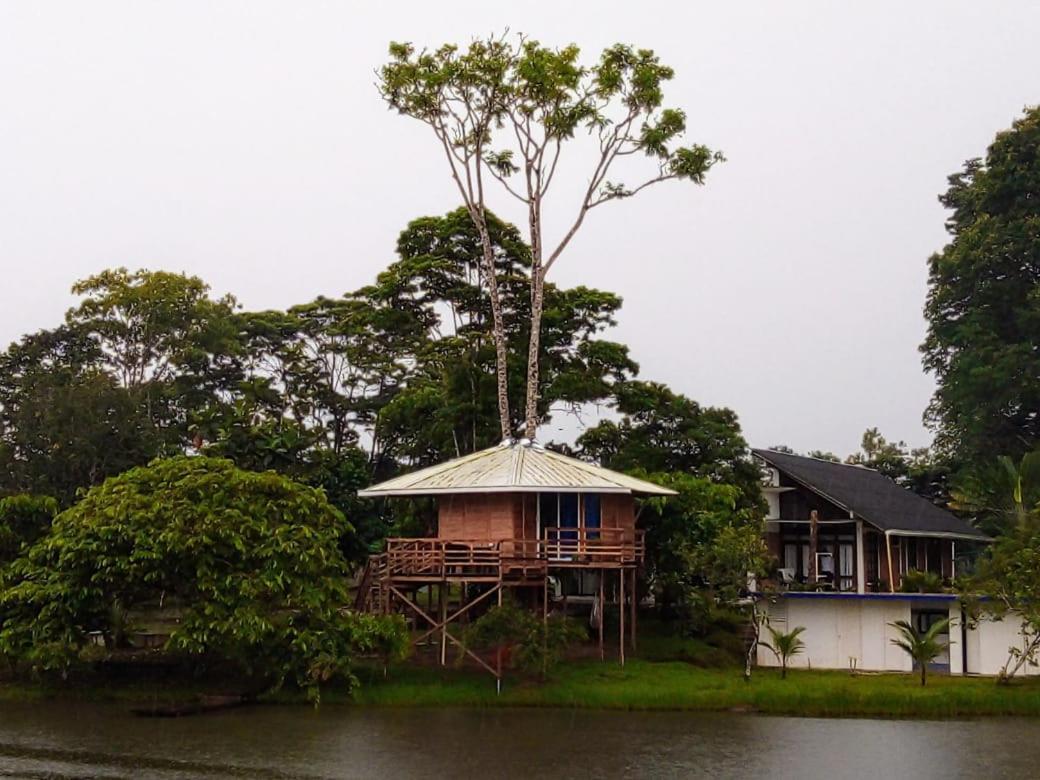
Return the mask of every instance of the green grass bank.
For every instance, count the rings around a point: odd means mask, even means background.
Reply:
[[[652,662],[635,659],[622,668],[610,662],[586,661],[562,665],[544,685],[507,679],[499,696],[489,675],[453,669],[405,667],[395,671],[390,680],[367,679],[352,700],[362,705],[389,706],[502,706],[659,710],[746,711],[786,715],[843,717],[847,716],[938,718],[986,716],[1040,716],[1040,680],[1021,680],[1008,685],[998,685],[992,678],[968,678],[933,675],[923,689],[915,676],[895,674],[850,674],[846,672],[791,670],[785,680],[774,670],[757,670],[749,683],[744,681],[738,668],[706,669],[679,662]],[[343,701],[333,693],[326,701]]]
[[[498,696],[491,675],[466,669],[405,664],[393,670],[387,681],[376,668],[359,668],[360,687],[352,694],[338,688],[323,691],[322,705],[397,707],[530,707],[585,708],[642,711],[656,710],[739,711],[781,715],[835,717],[948,718],[995,716],[1040,716],[1040,679],[1024,679],[1000,686],[991,678],[969,678],[933,674],[923,689],[916,676],[896,674],[851,674],[847,672],[791,670],[785,680],[773,669],[757,669],[749,683],[744,681],[738,668],[700,668],[684,662],[634,659],[622,668],[612,661],[578,660],[561,665],[544,684],[507,675]],[[181,682],[85,683],[60,686],[12,682],[0,683],[0,701],[86,700],[133,704],[148,702],[182,702],[202,693],[213,692],[213,686]],[[271,704],[304,704],[305,696],[285,689],[262,700]]]

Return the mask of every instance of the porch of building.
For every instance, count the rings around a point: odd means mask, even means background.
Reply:
[[[881,531],[862,520],[818,521],[816,528],[815,553],[810,520],[800,521],[773,521],[767,536],[767,545],[777,561],[777,585],[782,589],[825,590],[861,594],[898,592],[906,574],[912,571],[933,573],[948,585],[956,578],[956,540],[944,536]]]
[[[604,616],[609,591],[618,607],[618,661],[624,665],[626,641],[633,650],[636,644],[637,577],[644,560],[644,534],[640,529],[548,527],[540,539],[511,538],[503,539],[389,538],[384,551],[370,557],[359,579],[354,609],[382,614],[403,613],[412,630],[412,643],[418,649],[434,649],[438,664],[448,663],[448,646],[453,646],[479,666],[501,680],[501,659],[487,659],[464,646],[460,629],[493,605],[501,605],[506,594],[528,607],[540,610],[543,621],[555,610],[567,611],[567,599],[554,592],[561,576],[577,571],[595,574],[598,588],[591,600],[591,621],[596,625],[599,653],[605,657]]]

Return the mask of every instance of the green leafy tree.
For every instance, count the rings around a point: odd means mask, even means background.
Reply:
[[[177,454],[191,443],[194,418],[214,405],[242,378],[237,357],[240,349],[238,324],[233,312],[237,305],[232,296],[212,299],[207,285],[197,277],[167,272],[118,268],[105,271],[77,282],[71,290],[83,300],[66,314],[66,325],[90,340],[97,348],[99,368],[119,387],[124,389],[152,429],[149,435],[159,441],[161,454]]]
[[[86,644],[88,631],[100,631],[110,638],[119,628],[115,612],[147,608],[177,609],[181,616],[167,643],[167,650],[196,660],[220,659],[234,663],[271,687],[290,682],[317,695],[320,685],[335,678],[351,681],[350,664],[358,645],[371,646],[374,626],[346,614],[348,566],[338,549],[341,535],[351,527],[320,491],[306,487],[272,472],[243,472],[226,460],[182,456],[135,468],[90,490],[79,503],[55,519],[52,532],[13,565],[7,586],[0,594],[0,652],[41,669],[68,668]]]
[[[891,643],[905,652],[919,668],[921,685],[926,686],[928,666],[946,650],[946,645],[937,638],[949,628],[951,621],[947,618],[943,618],[933,623],[925,632],[921,632],[905,619],[887,624],[899,631],[899,637],[890,639]]]
[[[1016,459],[1040,444],[1040,354],[1035,347],[1040,339],[1040,108],[1034,107],[1014,122],[1011,128],[998,134],[983,159],[969,160],[961,171],[949,177],[950,187],[939,199],[950,212],[946,225],[952,240],[929,260],[929,289],[925,311],[928,322],[927,338],[921,348],[926,369],[934,374],[938,384],[926,416],[936,430],[938,446],[968,469],[988,466],[996,452]]]
[[[453,45],[422,51],[405,42],[390,45],[390,61],[380,70],[379,89],[390,107],[429,126],[443,152],[453,179],[482,242],[482,267],[489,287],[496,358],[499,421],[503,438],[512,434],[508,386],[508,355],[505,318],[494,272],[494,251],[487,223],[489,182],[497,179],[505,196],[519,200],[527,212],[527,243],[531,250],[530,306],[524,434],[534,439],[540,419],[542,321],[546,275],[578,232],[591,209],[610,201],[630,197],[659,182],[678,178],[702,184],[709,169],[722,157],[702,145],[682,146],[678,143],[686,128],[686,114],[681,110],[663,107],[663,88],[675,73],[651,51],[618,44],[604,50],[595,65],[581,65],[579,48],[573,44],[556,50],[521,36],[512,44],[504,36],[475,40],[465,50]],[[543,236],[543,207],[563,151],[579,135],[590,135],[599,146],[588,182],[562,236],[550,243]],[[618,160],[634,155],[650,161],[651,173],[632,186],[608,179]]]
[[[736,501],[739,507],[760,507],[760,471],[747,454],[747,445],[742,436],[736,415],[729,409],[705,407],[659,383],[628,381],[614,386],[615,410],[622,416],[619,421],[605,420],[584,432],[576,442],[583,456],[620,471],[643,470],[649,473],[682,472],[739,488]]]
[[[766,628],[770,636],[770,641],[764,644],[777,658],[781,664],[781,678],[785,679],[789,662],[793,657],[803,652],[805,648],[805,644],[800,635],[806,630],[804,626],[798,626],[788,632],[781,631],[767,624]]]
[[[1040,502],[1040,448],[1022,456],[1017,462],[1008,456],[1000,456],[995,463],[984,467],[977,467],[962,477],[953,492],[953,507],[976,516],[982,529],[991,534],[1006,534],[1026,530],[1034,523]]]
[[[495,350],[491,330],[492,318],[481,263],[480,239],[467,212],[461,208],[442,217],[427,217],[411,222],[397,241],[400,259],[382,273],[368,294],[395,308],[407,310],[426,327],[426,343],[409,362],[413,366],[400,392],[380,411],[377,425],[381,451],[421,465],[488,447],[501,437],[495,398]],[[622,301],[614,294],[583,287],[563,289],[547,284],[541,344],[545,386],[541,399],[541,415],[546,418],[552,409],[566,411],[609,397],[615,385],[638,370],[624,346],[601,338],[600,333],[612,324]],[[508,385],[511,400],[522,398],[525,366],[523,356],[528,338],[530,304],[525,283],[531,257],[517,229],[488,213],[486,219],[494,252],[509,356]]]
[[[1019,642],[1009,648],[1009,654],[1000,676],[1003,681],[1011,680],[1026,664],[1036,665],[1040,649],[1040,508],[1035,495],[1018,494],[1001,510],[1008,513],[1013,522],[1004,524],[1004,533],[979,557],[972,575],[960,584],[967,610],[974,622],[983,619],[1020,621]],[[1032,501],[1030,505],[1021,504],[1019,499]]]
[[[646,530],[647,574],[655,589],[658,601],[665,613],[679,618],[688,632],[699,633],[708,627],[718,606],[733,606],[749,589],[749,578],[763,574],[768,556],[762,538],[764,513],[757,507],[741,507],[741,490],[735,485],[714,483],[711,479],[678,472],[649,474],[633,472],[638,475],[677,491],[678,495],[667,499],[647,499],[641,508],[640,523]]]
[[[146,462],[157,455],[163,445],[138,398],[103,369],[99,347],[87,335],[75,328],[65,326],[24,337],[0,355],[0,492],[52,495],[64,505],[72,503],[79,489],[100,483],[107,477]]]
[[[24,494],[19,494],[0,499],[0,566],[13,560],[21,554],[29,547],[49,532],[54,516],[58,513],[59,507],[58,502],[53,497]]]

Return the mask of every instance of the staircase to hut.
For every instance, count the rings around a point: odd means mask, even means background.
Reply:
[[[355,596],[354,609],[359,612],[381,613],[386,611],[388,595],[386,583],[387,581],[388,565],[386,553],[370,555],[357,582],[357,588]]]

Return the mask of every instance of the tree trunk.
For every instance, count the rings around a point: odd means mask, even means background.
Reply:
[[[478,209],[472,209],[471,216],[478,230],[483,250],[482,266],[487,284],[492,313],[492,331],[496,352],[496,370],[498,405],[501,435],[504,440],[512,437],[512,427],[508,393],[508,350],[494,259],[494,253],[484,214]]]
[[[752,628],[752,641],[750,642],[746,652],[745,659],[744,678],[745,682],[749,682],[751,678],[753,665],[753,660],[756,653],[759,642],[760,632],[760,619],[758,613],[756,601],[752,600],[751,608]]]
[[[531,307],[526,388],[525,437],[533,441],[537,437],[540,378],[540,330],[543,308],[544,273],[543,269],[540,215],[540,204],[532,199],[529,210],[529,234],[532,257],[531,280]]]
[[[542,270],[540,264],[532,268],[531,313],[531,328],[529,340],[526,395],[525,436],[532,440],[536,439],[539,420],[539,396],[540,374],[539,358],[540,354],[540,327],[542,318],[544,281],[542,277]]]
[[[927,663],[921,661],[921,686],[926,686],[927,667]]]
[[[1014,676],[1030,659],[1034,657],[1038,649],[1040,649],[1040,634],[1031,639],[1021,654],[1017,656],[1015,666],[1008,671],[1014,656],[1010,656],[1005,664],[1000,676],[1001,682],[1009,682]]]

